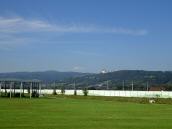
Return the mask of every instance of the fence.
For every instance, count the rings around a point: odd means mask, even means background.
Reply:
[[[128,91],[112,90],[88,90],[88,95],[91,96],[111,96],[128,97],[140,97],[157,98],[172,98],[172,91]],[[42,89],[41,92],[41,94],[52,94],[53,92],[53,90],[51,89]],[[65,95],[74,95],[74,90],[65,90]],[[81,90],[77,90],[77,95],[83,95],[83,91]],[[61,94],[61,90],[58,89],[56,90],[57,94]],[[16,93],[21,91],[17,89],[16,88]],[[29,91],[25,90],[24,89],[24,93],[26,93]],[[2,91],[1,89],[1,92],[5,92],[4,88]],[[9,92],[9,89],[7,89],[7,92]]]
[[[91,96],[112,96],[127,97],[141,97],[156,98],[172,98],[172,92],[170,91],[127,91],[111,90],[88,90],[88,95]],[[65,90],[65,95],[74,95],[74,90]],[[53,90],[42,90],[41,93],[44,94],[52,94],[53,92]],[[83,95],[83,91],[81,90],[77,90],[77,95]],[[56,90],[57,94],[60,94],[61,92],[61,90]]]

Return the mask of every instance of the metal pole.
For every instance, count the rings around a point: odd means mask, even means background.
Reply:
[[[134,85],[132,80],[132,82],[132,90],[133,92],[133,87]]]
[[[125,85],[125,81],[123,79],[123,92],[125,89],[124,90]]]
[[[107,79],[107,90],[109,90],[109,86],[108,81]]]
[[[74,95],[77,95],[76,84],[74,80]]]
[[[5,90],[5,97],[7,94],[7,89],[6,82],[4,82]]]
[[[23,95],[24,97],[24,84],[22,83]]]
[[[32,94],[34,91],[34,82],[32,82]]]
[[[10,100],[11,98],[11,93],[12,95],[11,91],[12,85],[12,81],[10,84]]]
[[[38,81],[38,93],[40,97],[40,86]]]
[[[38,82],[39,88],[39,97],[41,94],[41,84],[42,83]]]
[[[74,80],[74,90],[76,90],[76,85]]]
[[[23,83],[21,81],[20,88],[20,99],[22,96],[22,91]]]
[[[13,89],[14,93],[13,95],[15,98],[15,83],[13,83]]]
[[[39,86],[40,86],[38,81],[37,84],[37,92],[39,96]]]
[[[147,92],[149,89],[149,84],[147,80]]]
[[[32,81],[30,84],[30,100],[32,96]]]
[[[0,82],[0,98],[1,96],[1,88],[2,82]]]
[[[56,86],[56,82],[54,82],[54,86],[55,92],[57,91]]]

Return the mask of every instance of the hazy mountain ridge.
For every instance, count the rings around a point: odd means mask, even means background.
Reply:
[[[54,82],[65,83],[66,87],[68,87],[75,82],[78,87],[93,86],[97,85],[102,84],[106,85],[106,81],[109,81],[109,87],[113,89],[121,89],[122,83],[125,80],[125,84],[128,89],[131,87],[131,83],[133,80],[135,88],[144,89],[147,82],[148,82],[150,86],[155,85],[172,85],[172,71],[154,71],[134,70],[119,70],[121,71],[117,71],[105,73],[101,73],[93,74],[88,73],[70,72],[62,72],[54,71],[34,72],[20,72],[4,73],[0,73],[0,79],[7,79],[11,78],[20,79],[27,79],[25,80],[36,79],[41,80],[44,82],[50,82],[48,83]]]
[[[46,71],[42,72],[12,72],[4,73],[0,73],[0,79],[27,79],[25,80],[35,79],[42,80],[44,82],[49,82],[58,81],[73,77],[80,77],[86,75],[88,75],[88,73],[71,72],[66,72],[52,71]]]
[[[93,85],[93,86],[97,85],[102,84],[106,85],[107,80],[109,83],[109,87],[116,89],[121,89],[123,81],[125,81],[125,85],[129,90],[131,87],[132,80],[133,81],[135,88],[142,89],[143,89],[146,87],[146,83],[148,82],[150,87],[151,86],[170,85],[171,87],[172,83],[172,72],[170,71],[153,71],[135,70],[119,70],[121,71],[117,71],[106,73],[95,74],[78,77],[75,78],[75,82],[81,86],[89,86]],[[72,83],[74,79],[68,79],[64,82]]]

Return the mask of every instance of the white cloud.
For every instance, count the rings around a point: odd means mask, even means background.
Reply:
[[[27,20],[20,17],[14,18],[8,18],[0,17],[0,32],[7,33],[11,33],[28,32],[64,32],[72,32],[76,33],[83,32],[93,32],[98,31],[95,28],[86,26],[72,25],[65,25],[51,24],[47,22],[39,20]]]
[[[110,33],[119,34],[138,35],[143,35],[147,34],[147,30],[141,29],[129,29],[118,27],[101,27],[90,25],[92,26],[88,25],[87,26],[74,24],[70,25],[65,25],[51,24],[47,22],[40,20],[33,20],[21,18],[22,17],[8,18],[0,17],[0,32],[8,33],[26,32],[59,32],[78,33],[91,33],[89,32],[96,33]]]
[[[80,66],[76,66],[74,67],[73,67],[72,71],[80,71],[84,69],[84,68]]]
[[[147,30],[136,30],[132,29],[134,30],[129,29],[119,28],[114,28],[110,31],[113,33],[123,34],[134,35],[138,36],[141,35],[139,36],[146,35],[148,33]]]
[[[120,27],[110,27],[91,25],[71,24],[52,24],[48,22],[43,20],[27,19],[20,17],[0,17],[0,48],[8,47],[11,45],[20,45],[24,43],[31,42],[39,40],[43,39],[40,37],[35,38],[34,34],[40,34],[40,35],[45,32],[52,34],[56,34],[75,33],[85,33],[104,34],[118,34],[122,35],[141,36],[145,35],[148,33],[147,30],[141,29],[128,29]],[[45,39],[45,36],[41,36],[44,37]]]
[[[96,57],[101,56],[103,56],[99,53],[98,53],[91,51],[82,51],[84,50],[80,51],[76,50],[78,51],[70,51],[74,54],[85,56],[98,56]]]
[[[25,32],[29,32],[42,31],[50,31],[54,30],[54,27],[51,25],[43,21],[37,20],[27,20],[19,17],[13,18],[8,18],[0,17],[0,32],[9,33]]]

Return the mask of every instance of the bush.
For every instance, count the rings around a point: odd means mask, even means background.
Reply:
[[[55,95],[57,95],[56,89],[54,89],[52,94]]]
[[[157,94],[155,96],[156,98],[160,98],[161,95]]]
[[[15,92],[14,97],[20,97],[20,93],[16,93]]]
[[[34,91],[32,93],[32,97],[39,97],[39,96],[38,92]]]
[[[77,90],[74,90],[74,94],[76,97],[77,93]]]
[[[7,92],[7,97],[10,97],[10,92]]]
[[[84,88],[83,91],[84,96],[87,96],[88,94],[88,89],[86,88]]]
[[[61,94],[64,95],[65,93],[65,88],[63,87],[61,87]]]

